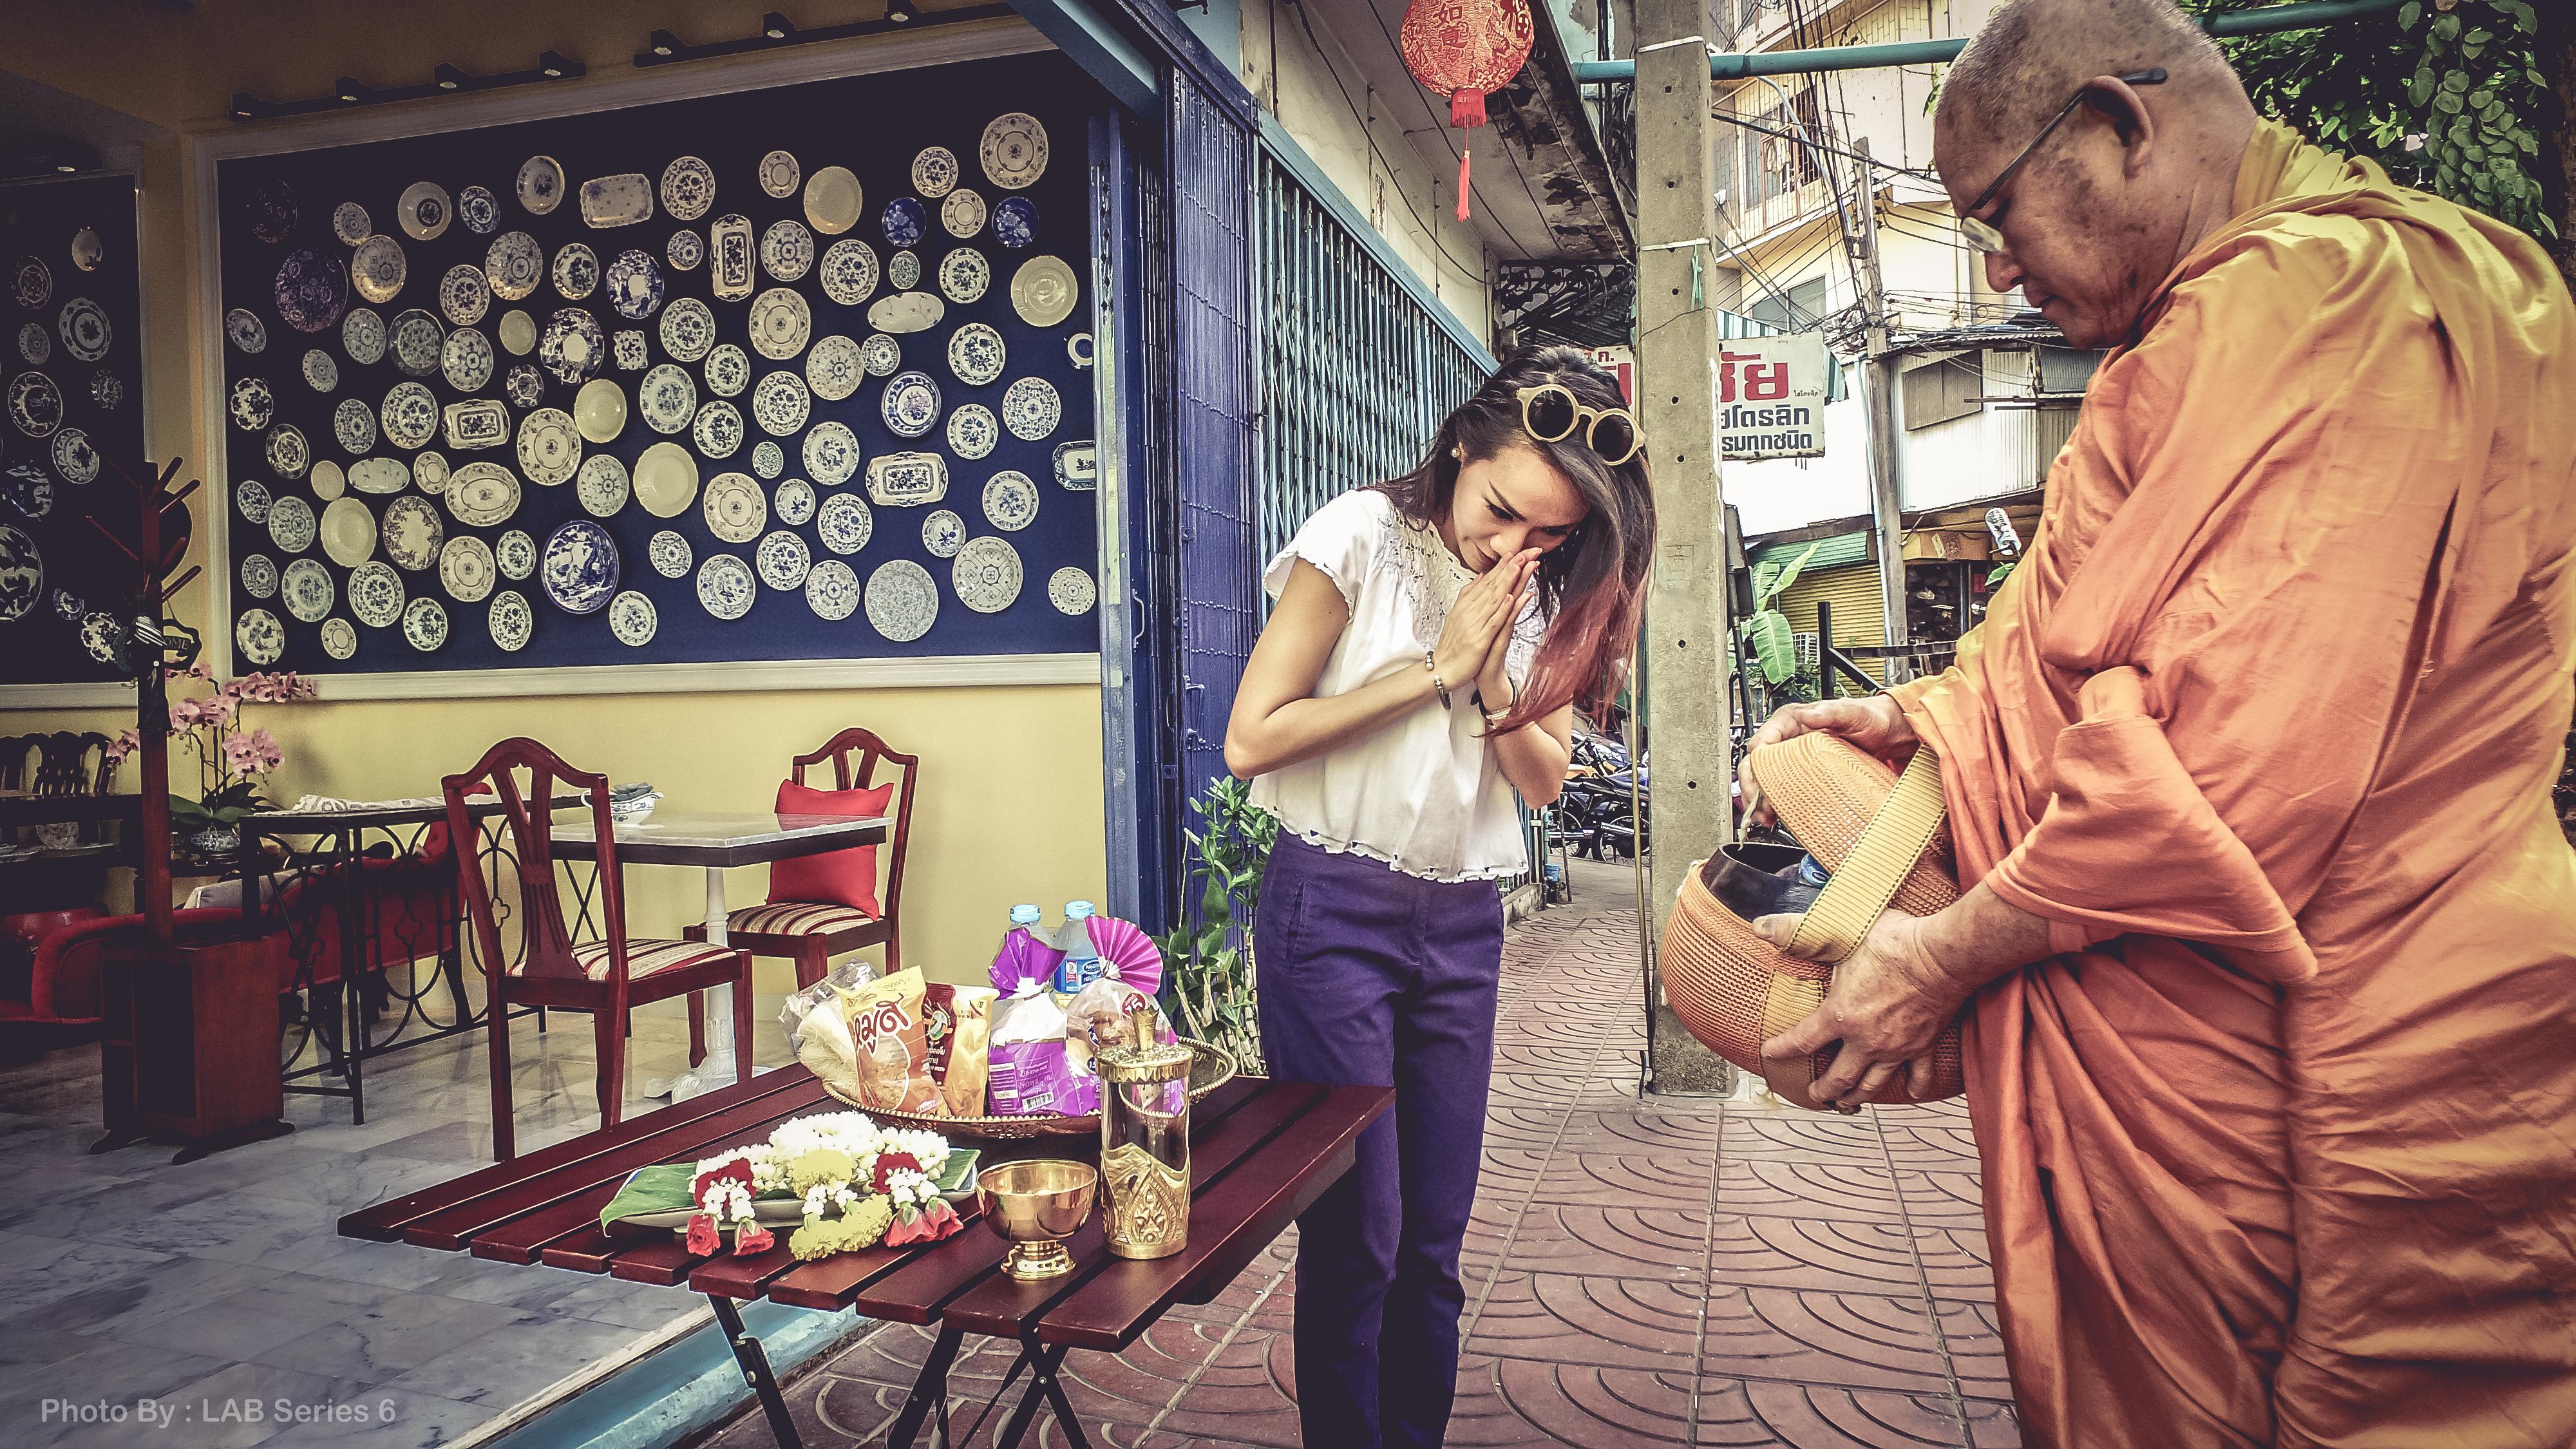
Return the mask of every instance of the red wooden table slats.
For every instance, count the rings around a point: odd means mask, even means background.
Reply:
[[[824,1095],[808,1073],[777,1071],[712,1091],[599,1132],[588,1133],[341,1217],[337,1226],[338,1235],[389,1243],[401,1239],[403,1227],[441,1210],[476,1201],[556,1171],[597,1159],[616,1158],[621,1165],[613,1170],[618,1177],[634,1168],[676,1158],[644,1151],[640,1156],[627,1149],[650,1138],[687,1139],[692,1125],[724,1113],[740,1104],[796,1089],[811,1099]],[[454,1250],[462,1243],[422,1244]]]
[[[1100,1238],[1101,1209],[1097,1206],[1083,1233],[1066,1241],[1076,1265],[1067,1275],[1029,1285],[996,1274],[945,1308],[942,1318],[968,1330],[1016,1338],[1029,1323],[1105,1263],[1117,1261]],[[1193,1224],[1196,1228],[1195,1199],[1261,1146],[1268,1143],[1328,1093],[1328,1088],[1300,1083],[1279,1083],[1220,1121],[1192,1133]]]
[[[1193,1195],[1189,1242],[1180,1254],[1157,1260],[1131,1261],[1114,1258],[1048,1310],[1036,1330],[1041,1341],[1114,1351],[1124,1348],[1194,1281],[1228,1282],[1246,1267],[1348,1167],[1368,1118],[1356,1111],[1340,1114],[1305,1114],[1274,1139],[1281,1149],[1326,1158],[1325,1169],[1291,1182],[1245,1172],[1233,1172]],[[1382,1088],[1345,1088],[1334,1091],[1355,1107]]]
[[[1105,1253],[1098,1210],[1068,1245],[1076,1270],[1043,1284],[1017,1284],[998,1271],[1009,1246],[963,1211],[969,1230],[930,1245],[875,1248],[797,1264],[784,1242],[753,1257],[692,1255],[676,1235],[609,1235],[597,1215],[635,1168],[695,1160],[730,1146],[760,1139],[788,1117],[842,1109],[801,1066],[789,1066],[341,1218],[341,1235],[452,1250],[469,1247],[476,1257],[560,1267],[654,1284],[687,1283],[697,1291],[828,1311],[850,1306],[869,1317],[1018,1337],[1032,1330],[1046,1343],[1122,1348],[1174,1302],[1210,1298],[1349,1167],[1357,1137],[1393,1100],[1387,1088],[1333,1088],[1244,1077],[1211,1094],[1195,1108],[1191,1245],[1170,1259],[1133,1263]],[[1089,1158],[1097,1148],[1088,1140],[1040,1140],[985,1146],[983,1166],[1045,1155]]]

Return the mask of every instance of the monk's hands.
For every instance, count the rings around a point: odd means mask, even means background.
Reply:
[[[1747,758],[1754,750],[1807,733],[1828,733],[1895,767],[1902,768],[1919,740],[1894,699],[1882,694],[1859,698],[1836,698],[1810,704],[1795,704],[1781,707],[1748,743]],[[1751,823],[1768,828],[1777,821],[1767,799],[1757,804]]]
[[[1818,1104],[1852,1110],[1874,1097],[1901,1072],[1909,1072],[1907,1094],[1920,1100],[1933,1089],[1932,1046],[1944,1027],[1957,1015],[1967,996],[1926,950],[1921,922],[1900,912],[1884,913],[1856,950],[1835,966],[1832,985],[1821,1007],[1788,1031],[1762,1044],[1764,1061],[1791,1064],[1839,1041],[1840,1045],[1829,1070],[1810,1087],[1810,1095]],[[1772,945],[1786,949],[1801,918],[1775,914],[1754,920],[1753,929]]]

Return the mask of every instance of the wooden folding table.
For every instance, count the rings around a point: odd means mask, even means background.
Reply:
[[[667,1285],[685,1284],[707,1296],[782,1447],[801,1443],[762,1346],[744,1327],[737,1301],[766,1297],[777,1304],[938,1327],[938,1338],[890,1432],[888,1446],[909,1446],[933,1414],[945,1431],[948,1371],[969,1332],[1014,1340],[1022,1349],[995,1401],[1027,1371],[1033,1376],[997,1443],[1017,1445],[1044,1401],[1076,1449],[1088,1446],[1058,1373],[1072,1347],[1116,1351],[1130,1344],[1176,1303],[1207,1303],[1350,1167],[1357,1138],[1394,1100],[1388,1087],[1328,1087],[1251,1077],[1229,1082],[1196,1105],[1193,1126],[1193,1202],[1188,1247],[1169,1259],[1130,1262],[1107,1254],[1095,1215],[1069,1243],[1076,1268],[1044,1283],[1018,1284],[999,1271],[1007,1246],[965,1206],[966,1230],[934,1244],[866,1250],[799,1265],[784,1244],[753,1256],[691,1254],[677,1235],[610,1238],[597,1216],[631,1170],[659,1163],[695,1161],[729,1146],[760,1140],[785,1119],[844,1108],[800,1065],[777,1070],[342,1217],[340,1234]],[[983,1165],[1033,1156],[1097,1160],[1097,1139],[1054,1139],[983,1146]]]

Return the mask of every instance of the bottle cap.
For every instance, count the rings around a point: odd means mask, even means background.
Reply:
[[[1064,909],[1067,920],[1091,918],[1096,912],[1092,902],[1078,900],[1069,902]]]
[[[1040,907],[1034,904],[1018,904],[1011,908],[1009,918],[1012,924],[1022,926],[1038,924],[1042,919],[1042,912]]]

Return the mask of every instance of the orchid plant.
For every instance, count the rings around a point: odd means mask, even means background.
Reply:
[[[199,771],[199,791],[195,800],[175,793],[169,798],[173,826],[182,833],[228,828],[270,803],[259,793],[267,775],[282,763],[282,749],[270,730],[249,728],[242,714],[246,704],[281,703],[314,698],[319,693],[314,682],[294,672],[254,673],[218,683],[203,663],[164,671],[175,695],[169,703],[168,732],[195,757]],[[140,747],[139,732],[129,728],[107,748],[111,759],[121,759]],[[184,680],[212,684],[212,692],[201,696],[175,697]]]

